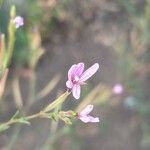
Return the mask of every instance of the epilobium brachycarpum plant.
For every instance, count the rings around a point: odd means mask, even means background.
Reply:
[[[75,99],[79,99],[80,97],[81,87],[79,86],[86,84],[85,81],[91,77],[96,73],[99,68],[99,64],[97,62],[84,72],[84,63],[80,63],[72,65],[68,72],[68,81],[66,82],[67,90],[60,96],[53,101],[40,111],[39,112],[32,115],[24,115],[19,111],[16,112],[11,118],[11,119],[5,122],[0,124],[0,131],[3,131],[9,128],[11,125],[21,123],[26,124],[30,124],[30,120],[37,118],[44,118],[56,121],[61,120],[65,122],[65,124],[72,124],[72,119],[78,119],[85,123],[89,122],[94,123],[99,122],[99,118],[97,117],[93,117],[89,114],[93,109],[93,105],[85,105],[83,110],[79,111],[80,112],[71,110],[65,111],[60,110],[60,106],[64,103],[68,96],[72,93]],[[8,27],[8,43],[5,47],[5,42],[4,35],[2,35],[1,41],[2,45],[0,50],[1,64],[0,68],[1,70],[0,90],[1,97],[4,90],[6,79],[7,77],[9,64],[11,61],[15,40],[15,33],[18,28],[24,25],[24,19],[20,16],[16,16],[16,11],[14,5],[11,9],[10,14],[10,21]],[[39,56],[34,58],[30,63],[30,68],[31,68],[33,72],[35,68],[38,60],[41,55],[42,50],[38,47],[35,47],[36,46],[31,43],[31,47],[34,52],[33,56],[38,55]],[[33,84],[36,82],[33,83],[33,79],[32,78],[31,85],[31,91],[32,93],[34,89]],[[16,93],[20,92],[19,86],[18,85],[16,86],[18,91]],[[36,49],[38,48],[40,49],[38,51],[34,50]],[[15,84],[19,84],[16,81]],[[36,55],[35,53],[39,53]],[[21,97],[19,93],[19,97]],[[31,96],[32,98],[32,95],[28,95]]]
[[[35,114],[28,116],[24,116],[20,117],[19,114],[20,116],[19,112],[15,112],[17,113],[8,121],[0,125],[0,129],[1,131],[6,129],[9,128],[10,125],[17,123],[21,123],[30,124],[30,122],[29,121],[35,118],[45,118],[54,120],[58,120],[58,119],[62,120],[67,124],[72,124],[71,120],[76,118],[84,122],[85,123],[91,122],[94,123],[99,122],[99,118],[97,117],[95,118],[89,115],[89,114],[93,109],[93,105],[89,105],[80,112],[76,112],[71,110],[67,111],[60,111],[60,110],[56,112],[54,111],[53,113],[52,110],[53,110],[63,103],[70,94],[72,91],[74,98],[76,98],[77,99],[80,95],[80,88],[78,88],[81,84],[82,83],[83,85],[83,81],[85,81],[89,78],[98,70],[99,66],[97,63],[88,69],[83,73],[84,67],[84,63],[78,63],[80,64],[76,64],[71,67],[68,72],[68,76],[70,80],[69,82],[71,83],[72,81],[72,86],[69,86],[70,89],[68,90],[51,103],[39,112]],[[78,79],[78,80],[75,79],[79,78]],[[82,65],[82,69],[81,67]],[[67,82],[68,84],[68,81]]]

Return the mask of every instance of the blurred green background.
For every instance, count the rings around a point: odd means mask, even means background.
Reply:
[[[60,93],[66,89],[65,84],[67,77],[67,72],[71,65],[80,62],[84,62],[87,68],[97,61],[100,65],[100,68],[96,75],[88,81],[88,84],[82,90],[80,101],[75,101],[72,96],[63,106],[63,110],[79,108],[78,103],[82,103],[80,106],[90,103],[95,104],[94,116],[100,116],[101,124],[84,124],[77,121],[71,126],[64,125],[61,121],[59,124],[45,120],[34,120],[30,126],[24,126],[16,125],[4,132],[0,133],[0,149],[3,150],[95,150],[150,150],[150,144],[150,63],[150,0],[52,0],[5,0],[0,2],[0,33],[5,33],[7,36],[7,28],[9,17],[9,10],[11,5],[15,3],[17,10],[17,14],[24,17],[25,25],[17,30],[16,35],[16,40],[13,57],[10,67],[10,71],[4,96],[0,104],[0,122],[8,120],[18,109],[23,110],[28,114],[37,112],[52,100]],[[118,83],[123,86],[123,92],[119,94],[113,93],[113,87]],[[22,100],[16,98],[14,89],[18,89],[18,84],[21,90]],[[47,87],[42,94],[40,92],[47,84],[49,83]],[[35,76],[30,75],[34,72]]]

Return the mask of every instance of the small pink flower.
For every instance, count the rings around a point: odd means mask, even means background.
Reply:
[[[79,118],[82,122],[86,123],[90,122],[95,123],[99,122],[99,118],[97,117],[93,117],[88,114],[93,110],[93,105],[87,105],[86,108],[83,109],[78,115],[78,120]]]
[[[79,99],[80,97],[81,88],[79,87],[84,84],[85,84],[85,81],[95,74],[99,68],[99,64],[97,63],[96,63],[93,65],[88,69],[84,72],[83,73],[84,69],[84,63],[80,63],[76,64],[72,65],[73,66],[69,69],[68,74],[68,82],[67,80],[66,85],[70,90],[71,88],[74,98]]]
[[[120,84],[116,84],[113,88],[113,93],[118,94],[122,94],[123,92],[123,86]]]
[[[13,21],[14,21],[16,28],[20,28],[19,27],[24,25],[24,19],[20,16],[16,16]]]

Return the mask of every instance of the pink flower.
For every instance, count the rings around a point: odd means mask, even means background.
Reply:
[[[87,105],[86,108],[83,109],[78,115],[78,120],[79,118],[82,122],[86,123],[90,122],[94,123],[99,122],[99,118],[97,117],[93,117],[88,114],[93,110],[93,105]]]
[[[118,94],[122,94],[123,92],[123,86],[120,84],[116,84],[113,88],[113,93]]]
[[[99,67],[99,65],[100,64],[96,63],[93,65],[88,69],[84,72],[83,73],[84,69],[84,63],[80,63],[72,65],[68,72],[68,82],[67,80],[66,85],[70,90],[71,88],[74,98],[79,99],[80,97],[81,88],[79,87],[84,84],[85,84],[85,81],[95,74],[97,71]]]
[[[14,21],[16,28],[20,28],[19,27],[24,25],[24,19],[20,16],[16,16],[13,21]]]

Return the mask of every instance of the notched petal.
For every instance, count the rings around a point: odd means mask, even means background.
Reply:
[[[89,117],[85,116],[80,116],[79,118],[82,122],[86,123],[90,122],[90,121]]]
[[[80,85],[74,85],[72,89],[72,92],[75,99],[79,99],[80,97],[81,88]]]
[[[68,80],[66,83],[66,85],[68,88],[72,89],[73,85],[72,81]]]
[[[79,113],[82,115],[88,115],[93,109],[93,105],[88,105]]]
[[[77,65],[75,64],[73,65],[72,65],[68,72],[68,79],[71,80],[72,76],[73,76],[75,71],[76,71]]]
[[[89,116],[90,122],[95,123],[100,122],[98,117],[95,117]]]
[[[80,82],[84,82],[85,81],[95,74],[99,68],[99,65],[100,64],[96,63],[93,65],[82,74],[80,78]]]
[[[78,63],[77,65],[76,72],[75,70],[74,75],[79,76],[81,76],[84,70],[84,63]]]

